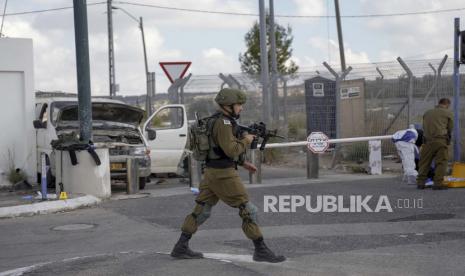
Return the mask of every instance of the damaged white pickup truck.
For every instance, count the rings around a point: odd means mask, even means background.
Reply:
[[[173,105],[163,106],[145,121],[141,130],[140,126],[144,116],[144,110],[128,105],[121,101],[103,98],[92,98],[92,134],[94,143],[105,143],[118,146],[111,146],[109,151],[110,157],[110,168],[111,178],[115,180],[126,178],[126,160],[130,156],[137,159],[139,170],[139,185],[142,190],[150,173],[175,173],[181,160],[186,142],[187,136],[187,122],[185,108],[181,105]],[[78,132],[79,128],[77,98],[71,97],[36,97],[36,118],[34,125],[37,131],[37,157],[42,153],[46,154],[51,168],[47,173],[48,186],[53,188],[55,172],[54,155],[50,142],[63,133]],[[40,162],[37,162],[38,168],[40,168]]]

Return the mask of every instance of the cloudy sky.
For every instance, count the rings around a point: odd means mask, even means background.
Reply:
[[[190,72],[196,76],[239,72],[238,54],[245,51],[244,35],[258,18],[258,0],[133,0],[119,1],[113,0],[116,7],[122,8],[136,17],[143,16],[150,70],[157,74],[157,93],[164,93],[169,84],[157,62],[162,61],[192,61]],[[461,17],[465,21],[465,2],[461,0],[340,0],[340,7],[342,16],[363,15],[375,15],[367,17],[346,17],[342,19],[347,64],[387,61],[393,61],[398,55],[407,59],[441,58],[446,54],[452,57],[453,27],[454,17]],[[72,6],[72,0],[9,0],[4,21],[3,34],[8,37],[32,38],[34,42],[35,86],[36,90],[76,92],[73,10],[68,9],[28,14],[13,14],[23,12],[66,7]],[[335,17],[308,18],[300,16],[321,16],[334,15],[334,0],[275,0],[275,12],[278,24],[292,26],[294,59],[303,71],[325,61],[337,65],[339,61]],[[120,10],[114,10],[113,17],[114,24],[116,81],[120,87],[121,95],[145,94],[145,79],[141,35],[136,22]],[[88,0],[88,4],[99,3],[88,7],[88,18],[91,64],[92,95],[108,95],[108,54],[106,5],[106,1]],[[249,15],[234,15],[164,9],[160,7],[239,13]],[[428,12],[420,15],[392,16],[375,16],[387,14],[410,13]],[[4,0],[0,0],[0,13],[3,14]],[[448,9],[456,10],[449,12],[434,12]]]

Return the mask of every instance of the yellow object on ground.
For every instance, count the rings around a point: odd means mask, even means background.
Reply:
[[[458,162],[453,164],[452,172],[452,176],[447,176],[444,178],[444,182],[448,187],[453,188],[460,188],[465,187],[465,163],[458,163]]]
[[[60,200],[64,200],[68,199],[67,193],[65,192],[61,192],[59,198]]]

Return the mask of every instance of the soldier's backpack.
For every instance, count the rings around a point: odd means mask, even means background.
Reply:
[[[205,161],[208,159],[210,150],[214,145],[210,145],[212,141],[210,137],[213,131],[213,126],[220,113],[217,113],[209,117],[198,119],[196,112],[196,123],[192,126],[190,128],[188,136],[188,148],[192,153],[192,157],[196,160],[201,161]]]

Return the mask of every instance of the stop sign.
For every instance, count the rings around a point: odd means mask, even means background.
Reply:
[[[329,145],[328,138],[323,132],[312,132],[307,138],[307,145],[308,149],[314,153],[321,153],[325,152]]]

